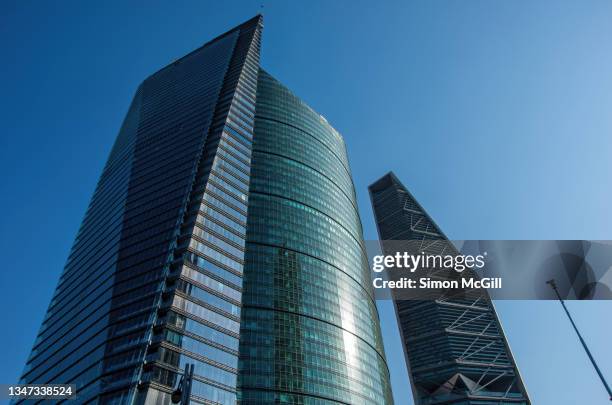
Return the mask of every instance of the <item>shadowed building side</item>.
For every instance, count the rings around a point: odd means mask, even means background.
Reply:
[[[196,365],[192,398],[223,403],[235,403],[241,279],[244,250],[250,155],[262,21],[261,16],[256,16],[165,67],[144,80],[138,89],[99,181],[23,373],[21,383],[34,384],[59,383],[76,385],[78,403],[169,403],[169,396],[188,362]]]

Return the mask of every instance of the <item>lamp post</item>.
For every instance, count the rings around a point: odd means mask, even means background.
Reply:
[[[556,295],[572,325],[580,341],[592,364],[596,371],[604,386],[607,391],[610,401],[612,401],[612,391],[609,386],[605,379],[594,358],[587,346],[584,340],[572,318],[559,292],[556,284],[554,278],[546,282],[555,292]]]

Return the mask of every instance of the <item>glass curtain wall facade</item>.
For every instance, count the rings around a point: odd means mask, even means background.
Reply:
[[[321,403],[384,404],[392,402],[387,369],[365,251],[360,220],[344,142],[339,133],[322,117],[264,71],[260,70],[255,121],[243,298],[238,385],[241,399],[247,403]]]
[[[195,363],[194,400],[235,403],[241,290],[251,149],[262,22],[258,16],[206,44],[149,77],[138,88],[88,209],[23,373],[21,383],[68,383],[77,385],[78,403],[169,403],[169,394],[186,362]]]
[[[500,323],[488,294],[471,292],[455,297],[432,300],[394,300],[395,308],[416,405],[448,404],[461,405],[491,405],[514,404],[529,405],[530,401],[505,337]],[[369,190],[379,235],[385,255],[392,255],[396,253],[385,241],[411,241],[405,246],[414,246],[413,241],[428,241],[426,254],[448,254],[449,243],[430,243],[436,241],[449,241],[417,201],[400,182],[392,172],[370,185]],[[422,254],[419,249],[408,254]]]
[[[262,19],[259,15],[211,41],[147,78],[138,88],[92,198],[20,381],[29,384],[60,383],[77,385],[77,403],[122,404],[167,404],[187,364],[194,364],[195,375],[191,395],[192,403],[221,404],[276,402],[311,403],[391,403],[391,395],[376,309],[373,301],[353,187],[342,137],[322,118],[259,67]],[[28,399],[17,403],[45,403]]]

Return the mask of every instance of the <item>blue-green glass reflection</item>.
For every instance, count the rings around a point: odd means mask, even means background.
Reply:
[[[238,381],[239,399],[249,403],[267,402],[384,404],[392,402],[387,366],[385,362],[376,308],[372,295],[360,221],[343,138],[328,122],[267,73],[260,70],[258,85],[250,182],[240,335],[240,352]]]

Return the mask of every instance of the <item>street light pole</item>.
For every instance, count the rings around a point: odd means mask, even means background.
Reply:
[[[556,284],[554,279],[549,280],[545,283],[549,284],[554,291],[566,314],[570,321],[572,326],[576,333],[580,341],[592,364],[596,371],[604,386],[607,391],[610,401],[612,401],[612,391],[610,388],[596,362],[593,356],[587,346],[575,323],[568,310],[559,292]]]

